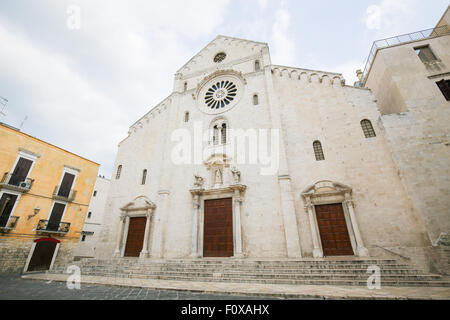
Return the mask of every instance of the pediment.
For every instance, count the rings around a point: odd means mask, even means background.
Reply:
[[[132,201],[128,203],[120,209],[123,211],[135,211],[144,210],[155,209],[156,205],[145,196],[138,196]]]
[[[327,180],[321,180],[323,181],[319,181],[303,190],[302,195],[316,195],[325,194],[336,193],[351,192],[351,188],[348,186],[344,184]]]
[[[250,57],[260,55],[263,49],[268,47],[267,43],[258,42],[219,35],[177,71],[178,77],[186,77],[186,76],[199,71],[212,68],[221,69],[229,67],[239,60]],[[222,52],[226,54],[226,58],[222,61],[218,63],[214,62],[214,58],[217,54]]]

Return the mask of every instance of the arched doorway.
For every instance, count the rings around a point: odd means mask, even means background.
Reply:
[[[25,271],[43,271],[50,270],[57,254],[58,249],[60,244],[59,240],[52,238],[41,238],[36,240],[35,239],[30,253],[31,257],[29,261],[25,267]]]

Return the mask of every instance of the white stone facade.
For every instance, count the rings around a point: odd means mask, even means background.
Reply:
[[[100,176],[96,180],[88,209],[88,213],[84,222],[82,233],[79,243],[74,253],[74,257],[94,257],[98,241],[99,233],[101,232],[103,223],[106,215],[105,207],[109,189],[110,180]]]
[[[419,210],[413,203],[399,175],[375,98],[370,90],[346,86],[341,74],[273,65],[267,44],[219,36],[176,72],[173,93],[130,127],[129,135],[120,143],[105,210],[106,217],[96,253],[96,257],[124,256],[129,218],[135,216],[147,217],[142,258],[201,258],[203,250],[204,210],[205,199],[232,198],[233,218],[233,258],[320,258],[324,256],[315,210],[316,205],[341,203],[354,256],[368,256],[380,248],[403,247],[426,247],[431,244]],[[233,145],[231,132],[222,140],[222,130],[224,124],[227,130],[243,130],[251,138],[246,150],[256,146],[258,153],[268,139],[275,157],[263,164],[260,158],[238,161],[242,153],[223,150],[220,144]],[[198,132],[205,133],[205,157],[199,160],[193,154],[189,163],[178,164],[175,160],[180,144],[176,132],[185,132],[195,137]],[[377,136],[366,139],[361,126],[363,119],[369,119]],[[317,161],[313,147],[313,141],[321,141],[325,161]],[[222,101],[227,94],[232,99],[212,110],[207,102]],[[225,53],[225,58],[219,62],[213,61],[218,53]],[[230,86],[225,91],[226,80],[235,84],[236,92]],[[223,82],[208,95],[208,88]],[[142,184],[143,170],[147,170],[146,182]],[[197,143],[194,138],[190,149],[195,149]],[[256,132],[256,140],[252,140],[252,132]],[[120,165],[120,177],[115,176]]]

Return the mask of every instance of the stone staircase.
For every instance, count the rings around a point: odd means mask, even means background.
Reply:
[[[120,259],[84,259],[71,263],[80,266],[82,275],[130,278],[187,281],[249,283],[276,284],[311,285],[363,286],[367,286],[367,280],[371,274],[367,272],[369,266],[379,266],[381,274],[381,286],[411,286],[450,287],[450,278],[432,274],[425,274],[406,265],[390,259],[362,259],[354,258],[350,259],[292,260],[202,259],[145,260],[140,261],[136,258],[124,258]],[[51,273],[63,273],[65,268],[61,266],[54,269]]]

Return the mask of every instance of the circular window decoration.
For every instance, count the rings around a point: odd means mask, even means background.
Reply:
[[[223,80],[214,84],[206,91],[204,99],[207,106],[212,109],[220,109],[225,107],[229,105],[235,98],[237,94],[237,88],[235,84],[231,81],[227,80]]]
[[[226,57],[226,54],[223,52],[219,52],[221,53],[216,54],[214,58],[214,62],[219,63],[223,61]]]
[[[214,78],[213,78],[203,84],[197,94],[197,105],[202,112],[209,114],[217,114],[225,112],[234,107],[241,99],[244,91],[243,81],[240,76],[229,74],[225,74]]]

